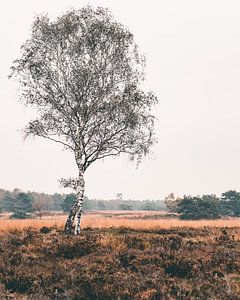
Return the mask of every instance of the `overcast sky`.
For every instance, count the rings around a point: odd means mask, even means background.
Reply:
[[[25,191],[32,190],[53,193],[70,191],[59,188],[58,179],[77,175],[72,152],[62,151],[61,146],[39,138],[23,141],[21,130],[31,117],[31,113],[17,101],[17,83],[7,78],[12,61],[19,57],[19,48],[29,35],[34,15],[40,13],[47,13],[54,17],[71,7],[80,8],[86,4],[108,7],[116,18],[131,30],[140,49],[147,56],[146,87],[154,91],[160,101],[156,113],[158,120],[156,131],[159,142],[153,149],[155,156],[145,159],[137,169],[127,158],[106,159],[92,165],[86,173],[86,194],[90,197],[106,199],[115,198],[116,193],[122,192],[124,199],[162,199],[172,191],[177,195],[214,193],[219,194],[229,189],[240,189],[240,65],[240,1],[224,0],[199,0],[113,1],[80,1],[66,0],[36,1],[28,0],[15,1],[7,0],[0,3],[0,34],[1,38],[0,73],[0,187],[11,190],[16,187]]]

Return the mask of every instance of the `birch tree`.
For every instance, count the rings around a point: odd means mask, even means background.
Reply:
[[[62,180],[63,186],[72,186],[76,191],[77,196],[67,219],[65,227],[65,233],[72,233],[75,225],[75,234],[79,235],[85,184],[84,175],[89,166],[96,161],[107,157],[128,154],[131,158],[140,161],[143,156],[147,154],[154,141],[154,117],[151,110],[157,100],[153,93],[144,91],[141,88],[144,77],[145,58],[139,52],[132,33],[121,24],[114,19],[108,9],[87,7],[77,10],[70,10],[53,21],[46,15],[37,16],[32,25],[30,38],[21,46],[21,57],[13,62],[11,76],[16,76],[20,84],[20,98],[24,104],[34,107],[38,114],[38,118],[30,121],[25,128],[25,136],[35,135],[53,141],[62,145],[73,153],[78,170],[78,178]]]

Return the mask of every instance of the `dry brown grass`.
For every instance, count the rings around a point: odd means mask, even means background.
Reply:
[[[128,245],[126,244],[123,236],[117,236],[112,233],[108,233],[108,234],[101,235],[98,241],[99,244],[103,247],[107,249],[108,249],[109,252],[115,251],[122,252],[126,251],[128,249]]]
[[[66,219],[66,217],[59,217],[55,219],[38,219],[14,220],[9,219],[7,220],[0,220],[0,232],[5,232],[15,230],[22,230],[29,227],[38,229],[44,226],[51,227],[61,227],[63,226]]]
[[[240,218],[229,219],[211,220],[200,220],[194,221],[164,218],[162,219],[146,219],[148,220],[120,218],[115,217],[111,218],[107,218],[103,216],[90,216],[86,215],[83,219],[83,227],[93,227],[93,228],[97,227],[102,228],[107,227],[105,228],[114,227],[129,227],[135,229],[155,229],[159,228],[168,229],[175,227],[184,227],[201,228],[205,226],[212,227],[240,227]]]
[[[190,227],[194,228],[211,227],[240,227],[240,218],[225,219],[213,220],[203,220],[193,221],[174,219],[165,218],[159,219],[140,219],[142,218],[134,219],[128,219],[129,214],[125,212],[122,215],[121,212],[114,212],[109,218],[110,212],[99,212],[97,213],[90,213],[83,216],[82,224],[82,228],[88,228],[86,227],[97,228],[124,227],[127,227],[135,229],[156,229],[160,228],[164,229],[168,229],[176,227]],[[0,219],[0,232],[4,232],[12,230],[21,230],[30,227],[38,229],[44,226],[62,228],[66,220],[66,215],[55,215],[57,216],[46,217],[42,219],[13,220],[9,219]],[[131,212],[131,216],[138,216],[151,215],[153,212],[136,212],[138,213]]]

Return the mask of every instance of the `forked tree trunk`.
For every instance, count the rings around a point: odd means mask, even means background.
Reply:
[[[84,173],[80,168],[79,173],[79,177],[76,184],[76,199],[71,209],[68,217],[66,222],[64,232],[67,234],[71,234],[73,230],[74,222],[76,216],[76,221],[74,233],[75,235],[79,235],[81,230],[80,226],[82,211],[82,207],[84,192],[85,188]]]

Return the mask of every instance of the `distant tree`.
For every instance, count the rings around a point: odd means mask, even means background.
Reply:
[[[234,190],[230,190],[223,193],[222,192],[221,199],[221,214],[225,216],[239,217],[240,215],[240,193]]]
[[[128,204],[124,203],[122,203],[122,205],[121,203],[119,207],[120,209],[121,210],[132,210],[132,206]]]
[[[14,206],[13,210],[14,214],[10,217],[15,218],[24,219],[29,217],[29,213],[33,212],[33,202],[34,200],[31,194],[21,192],[17,194],[14,200]]]
[[[22,189],[16,188],[15,187],[12,193],[15,197],[16,196],[23,191],[20,190]]]
[[[62,208],[62,204],[64,200],[64,198],[65,196],[61,194],[57,193],[54,193],[52,196],[54,206],[54,210],[61,210]]]
[[[32,207],[33,212],[35,212],[37,216],[41,219],[42,217],[43,212],[45,205],[45,201],[42,199],[38,199],[34,200]]]
[[[101,210],[105,210],[106,208],[106,206],[104,202],[100,200],[98,202],[98,209]]]
[[[61,206],[63,210],[63,212],[65,212],[69,213],[74,202],[75,200],[76,202],[76,197],[77,197],[75,193],[71,193],[71,194],[66,195]],[[84,196],[84,200],[83,211],[88,210],[90,205],[90,207],[92,206],[89,204],[89,200],[87,196]]]
[[[11,194],[9,191],[7,191],[3,194],[2,201],[2,210],[8,212],[13,212],[14,210],[15,201],[15,197],[12,192]]]
[[[69,211],[70,211],[73,204],[76,200],[76,194],[72,193],[67,195],[65,196],[67,197],[65,197],[63,202],[61,206],[62,206],[63,212],[65,212],[69,213]]]
[[[6,192],[5,190],[0,188],[0,206],[2,210],[3,208],[3,197]]]
[[[165,197],[164,202],[167,208],[170,212],[176,212],[177,208],[178,202],[180,199],[180,198],[175,197],[174,193],[171,193]]]
[[[219,199],[214,195],[204,195],[203,197],[199,197],[185,196],[179,201],[178,202],[177,207],[177,211],[180,215],[181,220],[182,219],[189,219],[193,220],[204,219],[215,219],[220,218],[219,209]]]
[[[93,208],[93,204],[91,200],[88,200],[90,199],[86,196],[84,196],[83,207],[82,206],[83,212],[89,210],[91,210]]]
[[[156,210],[161,211],[166,211],[168,210],[166,204],[164,200],[155,200],[154,203],[155,201],[155,206]],[[178,198],[177,199],[178,201]]]
[[[141,208],[143,210],[151,211],[155,211],[156,209],[154,201],[148,201],[144,203]]]
[[[25,136],[36,135],[57,142],[73,152],[78,169],[78,178],[62,180],[62,185],[74,187],[77,196],[70,211],[65,227],[65,233],[71,233],[75,218],[75,235],[80,234],[80,224],[85,184],[84,175],[89,166],[97,160],[112,156],[117,156],[123,153],[129,154],[132,159],[136,157],[138,161],[149,152],[150,147],[154,141],[154,117],[151,113],[151,108],[157,101],[156,97],[150,92],[146,94],[140,87],[144,79],[145,58],[139,54],[131,32],[115,20],[107,9],[101,8],[94,9],[88,6],[79,10],[72,10],[51,22],[47,16],[37,16],[32,27],[32,35],[21,48],[22,52],[21,58],[14,61],[12,68],[12,74],[16,75],[22,87],[21,97],[25,104],[35,107],[40,116],[25,127]]]

